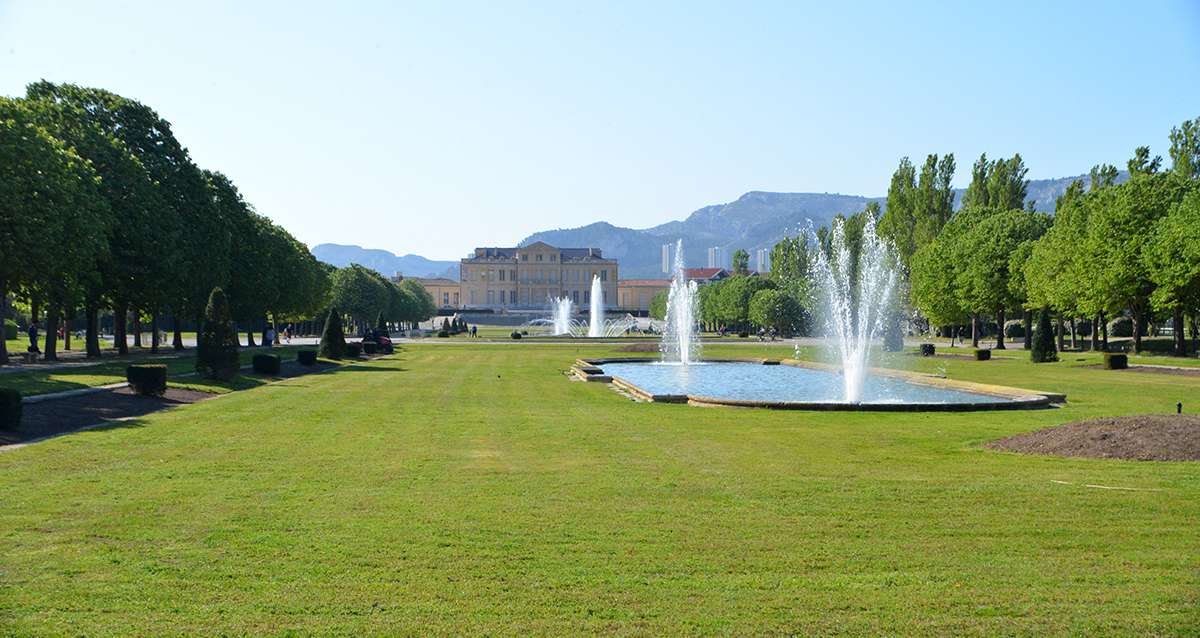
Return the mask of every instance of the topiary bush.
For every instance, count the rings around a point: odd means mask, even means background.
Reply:
[[[925,357],[934,356],[935,352],[935,344],[929,343],[921,343],[920,346],[920,354]]]
[[[18,430],[22,414],[22,398],[20,392],[14,389],[8,388],[0,388],[0,430]]]
[[[353,359],[358,358],[362,352],[362,344],[357,342],[346,344],[346,357]]]
[[[317,360],[317,351],[313,350],[301,350],[297,352],[297,360],[300,365],[307,366],[312,366],[316,364]]]
[[[129,386],[135,393],[146,396],[163,396],[166,390],[167,368],[166,364],[133,364],[126,367],[126,378]]]
[[[347,355],[347,345],[342,328],[341,317],[336,308],[331,307],[323,329],[319,347],[319,357],[337,360]]]
[[[4,340],[9,341],[17,339],[19,334],[19,328],[16,322],[15,322],[10,319],[5,319],[3,325]]]
[[[974,354],[975,360],[982,361],[986,361],[991,359],[991,349],[975,349]]]
[[[1055,334],[1050,319],[1050,312],[1046,309],[1041,309],[1038,320],[1034,329],[1031,352],[1031,359],[1033,363],[1055,362],[1058,358],[1055,343]]]
[[[255,354],[252,359],[252,366],[255,373],[269,375],[278,375],[281,369],[281,360],[279,355],[271,354]]]
[[[230,318],[228,301],[222,289],[218,287],[212,290],[205,312],[205,316],[201,330],[198,334],[196,370],[201,376],[212,379],[228,380],[236,376],[240,365],[238,353],[239,342],[237,333]]]
[[[1104,353],[1103,358],[1104,362],[1103,364],[1105,369],[1113,370],[1128,369],[1128,358],[1126,354],[1122,353]]]
[[[1006,338],[1012,339],[1023,338],[1025,335],[1025,328],[1022,320],[1016,319],[1018,320],[1009,320],[1004,323],[1004,334]]]
[[[1118,317],[1108,322],[1108,333],[1109,337],[1133,337],[1133,320],[1129,317]]]
[[[368,355],[372,355],[377,353],[379,349],[377,342],[365,341],[361,344],[363,353]]]
[[[517,340],[522,339],[522,335],[521,332],[517,331],[514,330],[510,335],[511,339]]]
[[[744,339],[749,337],[749,333],[745,331],[743,331],[738,333],[739,338],[743,338]]]
[[[438,332],[437,336],[440,338],[448,338],[450,335],[447,331],[443,330]]]

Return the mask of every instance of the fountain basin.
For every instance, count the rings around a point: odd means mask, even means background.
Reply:
[[[791,359],[777,360],[745,359],[708,361],[688,366],[664,364],[654,359],[590,359],[580,361],[576,372],[581,378],[596,377],[597,381],[607,380],[637,398],[648,401],[699,405],[811,410],[866,411],[963,411],[1038,408],[1065,402],[1065,395],[946,379],[931,375],[888,369],[872,369],[861,403],[843,400],[843,380],[834,366]],[[583,368],[599,371],[589,375]]]

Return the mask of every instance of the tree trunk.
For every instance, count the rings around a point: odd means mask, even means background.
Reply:
[[[1072,316],[1069,325],[1070,329],[1071,349],[1074,350],[1077,348],[1077,339],[1076,320],[1074,316]]]
[[[7,286],[7,282],[0,279],[0,330],[3,326],[3,320],[7,318],[9,313],[9,302]],[[0,366],[8,365],[7,335],[0,335],[0,362]]]
[[[101,356],[99,341],[98,326],[98,307],[93,303],[89,303],[85,309],[86,324],[85,333],[85,344],[86,356],[89,358],[97,358]]]
[[[71,322],[69,317],[64,317],[63,322],[63,330],[64,334],[63,343],[63,347],[64,351],[71,351]]]
[[[122,302],[117,302],[113,308],[113,315],[114,343],[117,347],[118,355],[124,356],[128,354],[127,329],[126,321],[128,310],[128,306]]]
[[[140,309],[134,309],[132,312],[132,325],[134,333],[134,339],[133,346],[136,348],[142,348],[142,328],[140,318]]]
[[[1187,356],[1187,342],[1184,327],[1184,314],[1181,306],[1176,306],[1173,310],[1172,323],[1173,321],[1173,340],[1175,344],[1175,351],[1178,356]]]
[[[47,324],[46,322],[45,343],[43,359],[47,361],[57,361],[57,332],[60,321],[58,308],[53,305],[48,305],[46,314]]]
[[[182,333],[180,322],[178,316],[174,315],[172,318],[173,328],[173,348],[178,351],[184,349]]]
[[[1100,324],[1102,319],[1102,315],[1098,313],[1095,317],[1093,323],[1090,337],[1091,339],[1091,349],[1093,352],[1099,350],[1099,346]]]
[[[253,326],[252,323],[247,325],[246,329],[247,339],[247,347],[255,347],[254,334]]]
[[[1005,310],[1002,308],[997,311],[997,323],[998,327],[997,340],[995,348],[1001,350],[1006,349],[1005,342],[1005,330],[1004,326],[1005,322]]]
[[[152,313],[151,322],[151,329],[152,333],[151,338],[151,352],[157,354],[159,351],[160,340],[159,325],[159,316],[157,310]]]
[[[1139,355],[1142,351],[1142,337],[1144,330],[1144,311],[1138,303],[1132,308],[1133,312],[1133,339],[1134,345],[1133,352]]]
[[[1102,347],[1103,351],[1107,352],[1109,346],[1107,324],[1105,318],[1106,314],[1102,311],[1099,316],[1100,318],[1100,327],[1102,339]]]
[[[1032,346],[1032,321],[1033,314],[1031,310],[1025,309],[1023,313],[1023,327],[1024,331],[1023,346],[1025,350],[1031,350]]]
[[[980,323],[978,315],[972,313],[971,318],[971,324],[972,348],[978,348],[980,339]]]
[[[1063,318],[1061,312],[1056,314],[1057,320],[1056,324],[1057,340],[1057,348],[1058,352],[1062,352],[1064,349],[1064,339],[1065,339]]]

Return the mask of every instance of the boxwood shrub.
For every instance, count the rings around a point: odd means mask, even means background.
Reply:
[[[510,335],[512,339],[517,340],[521,339],[522,337],[522,333],[514,330]]]
[[[346,354],[348,358],[356,358],[360,356],[362,352],[362,344],[358,342],[352,343],[346,343]]]
[[[743,331],[738,333],[738,337],[744,339],[749,337],[749,333],[747,331]]]
[[[1128,358],[1126,354],[1122,353],[1106,353],[1103,355],[1104,363],[1104,368],[1112,370],[1128,369]]]
[[[138,394],[148,396],[162,396],[166,390],[167,366],[163,364],[133,364],[126,367],[126,378],[130,388]]]
[[[254,372],[259,374],[276,375],[280,372],[281,366],[281,360],[278,354],[255,354],[252,359],[252,365]]]
[[[14,389],[8,388],[0,388],[0,430],[14,430],[18,429],[22,413],[22,398],[20,392]]]
[[[991,356],[991,349],[976,349],[974,352],[974,356],[976,360],[981,361],[985,361],[990,360]]]
[[[5,319],[3,326],[4,339],[10,341],[18,338],[19,328],[15,322],[9,319]]]
[[[377,353],[379,349],[377,343],[369,341],[365,341],[361,344],[363,353],[368,355],[372,355]]]
[[[935,344],[929,343],[921,343],[920,346],[920,352],[922,356],[934,356],[935,352]]]
[[[438,332],[437,336],[440,338],[447,338],[450,336],[448,332],[444,330]]]
[[[297,360],[300,365],[309,366],[315,365],[317,360],[317,352],[314,350],[301,350],[297,352]]]
[[[1133,337],[1133,320],[1129,317],[1118,317],[1108,322],[1108,335],[1111,337]]]

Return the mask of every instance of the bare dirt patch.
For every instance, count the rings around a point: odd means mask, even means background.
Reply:
[[[0,431],[0,444],[18,443],[72,431],[81,428],[103,423],[115,423],[117,419],[140,416],[168,408],[192,403],[215,396],[208,393],[169,387],[163,397],[153,397],[138,395],[126,387],[24,405],[19,429],[15,431]]]
[[[1123,369],[1113,370],[1115,372],[1133,372],[1195,377],[1200,376],[1200,368],[1188,369],[1189,368],[1159,366],[1137,365],[1131,365],[1127,368]],[[1105,369],[1103,364],[1089,364],[1081,367],[1095,369]]]
[[[648,353],[652,352],[656,353],[659,352],[660,344],[656,343],[638,343],[625,346],[616,349],[616,351],[621,352]]]
[[[1017,435],[989,443],[986,447],[1030,454],[1072,457],[1170,461],[1200,461],[1200,416],[1188,415],[1136,415],[1123,417],[1107,417],[1066,424],[1033,432]]]

